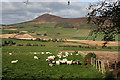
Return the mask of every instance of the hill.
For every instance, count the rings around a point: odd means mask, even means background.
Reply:
[[[80,18],[64,18],[57,16],[49,14],[44,14],[28,22],[32,22],[43,23],[56,23],[61,22],[74,23],[86,23],[87,22],[87,18],[86,17]]]

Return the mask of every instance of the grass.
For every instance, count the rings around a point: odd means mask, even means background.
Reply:
[[[8,53],[3,53],[3,59],[2,59],[4,63],[2,63],[3,67],[2,65],[3,73],[3,77],[10,78],[29,78],[31,79],[36,78],[34,79],[43,78],[53,78],[57,79],[64,78],[101,78],[104,76],[94,68],[92,66],[88,66],[86,67],[82,65],[68,65],[64,64],[59,66],[58,65],[54,65],[53,67],[48,66],[48,63],[44,60],[49,56],[45,54],[44,55],[38,54],[36,55],[41,59],[37,60],[34,60],[33,58],[34,54],[28,53],[15,53],[11,56],[8,55]],[[68,57],[69,60],[74,59],[80,60],[83,64],[83,57],[79,55],[80,56],[75,56],[75,54],[72,56]],[[11,64],[10,62],[11,60],[15,60],[17,59],[19,60],[18,63],[14,64]],[[56,53],[53,54],[56,55]]]

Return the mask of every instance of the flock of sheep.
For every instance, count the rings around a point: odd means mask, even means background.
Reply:
[[[82,64],[78,61],[80,60],[68,60],[67,58],[68,56],[72,56],[74,54],[72,53],[65,52],[65,54],[62,53],[64,52],[59,52],[56,57],[54,55],[52,56],[48,56],[46,60],[47,63],[48,61],[49,66],[51,66],[52,67],[55,63],[56,65],[65,64],[69,65],[76,64],[80,64],[78,65]],[[59,58],[59,59],[55,61],[55,58],[58,58]],[[76,55],[78,56],[80,54],[77,53]],[[62,60],[62,58],[63,58],[63,59]]]
[[[52,67],[55,63],[56,65],[65,64],[69,65],[76,64],[80,65],[82,64],[78,61],[80,60],[68,60],[67,58],[68,56],[72,56],[73,54],[74,53],[64,52],[60,52],[55,56],[56,55],[49,56],[47,57],[46,62],[48,62],[49,66],[51,66]],[[50,55],[53,53],[49,52],[33,52],[33,55],[34,53],[33,59],[38,60],[39,58],[39,57],[35,55],[38,54],[50,54]],[[15,60],[11,61],[11,63],[17,63],[18,61],[19,60]],[[81,54],[79,53],[74,54],[77,56]],[[10,56],[14,54],[13,53],[9,53]],[[57,60],[54,59],[59,59]]]

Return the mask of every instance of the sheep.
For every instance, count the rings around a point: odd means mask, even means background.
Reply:
[[[47,62],[49,59],[46,59]]]
[[[61,58],[61,55],[56,55],[60,58]]]
[[[67,62],[63,60],[59,61],[62,63],[66,63]]]
[[[73,55],[72,52],[71,55]]]
[[[60,65],[60,61],[56,61],[56,65]]]
[[[78,55],[80,54],[75,54]]]
[[[66,58],[62,60],[65,61],[66,64],[67,60]]]
[[[63,57],[67,57],[65,56],[63,55]]]
[[[40,59],[36,56],[34,56],[34,59],[37,59],[35,60]]]
[[[54,54],[53,56],[49,56],[48,59],[50,59],[54,60],[55,58]]]
[[[71,61],[67,61],[67,64],[70,65],[72,64],[72,59]]]
[[[37,54],[35,51],[34,54]]]
[[[52,67],[54,65],[51,63],[48,65]]]
[[[14,53],[9,53],[9,55],[12,55]]]
[[[56,61],[52,61],[53,65],[55,62]]]
[[[51,52],[46,52],[46,54],[49,54]]]
[[[17,60],[13,61],[10,62],[12,63],[17,63],[19,61]]]
[[[44,54],[44,52],[41,52],[41,54]]]

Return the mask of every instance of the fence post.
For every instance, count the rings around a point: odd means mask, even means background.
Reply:
[[[93,65],[93,58],[91,56],[91,65]]]
[[[107,66],[109,72],[109,61],[107,59]]]
[[[96,70],[97,68],[97,58],[96,60]]]
[[[104,61],[101,61],[102,73],[106,72],[105,71]]]
[[[93,60],[93,67],[95,67],[95,57]]]
[[[99,71],[101,71],[100,68],[100,60],[98,58],[98,63]]]

